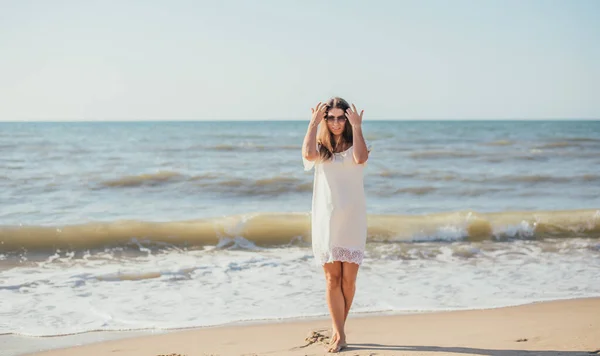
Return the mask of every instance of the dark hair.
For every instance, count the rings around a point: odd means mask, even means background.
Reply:
[[[322,120],[323,125],[320,130],[318,140],[319,153],[321,161],[327,161],[333,157],[333,153],[337,147],[337,143],[333,141],[333,136],[326,124],[325,120]],[[330,110],[334,108],[341,109],[345,113],[350,106],[347,101],[339,97],[332,97],[326,104],[326,111],[325,116],[326,118]],[[344,130],[342,133],[342,140],[339,144],[343,146],[346,144],[351,144],[353,140],[352,126],[348,120],[346,120]]]

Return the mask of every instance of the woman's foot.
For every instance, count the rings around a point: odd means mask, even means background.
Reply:
[[[332,331],[332,333],[329,344],[331,345],[332,344],[336,342],[338,338],[338,334],[336,332]]]
[[[332,335],[332,340],[328,346],[327,348],[327,352],[332,353],[336,353],[341,351],[345,348],[347,347],[347,342],[346,344],[345,337],[340,339],[336,333],[333,337]]]

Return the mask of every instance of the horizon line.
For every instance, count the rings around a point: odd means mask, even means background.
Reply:
[[[124,123],[143,122],[309,122],[309,119],[276,119],[273,118],[269,119],[32,119],[10,120],[0,120],[0,123],[73,123],[79,122],[84,123],[122,122]],[[385,119],[370,119],[366,122],[379,122],[384,121],[388,122],[411,121],[595,121],[600,120],[600,118],[579,118],[575,117],[573,118],[407,118]]]

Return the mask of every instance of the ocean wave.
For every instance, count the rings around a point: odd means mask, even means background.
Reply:
[[[508,140],[495,140],[497,141],[493,141],[485,143],[485,145],[492,146],[509,146],[514,144],[514,141]]]
[[[584,137],[572,137],[570,138],[565,138],[565,141],[570,142],[568,141],[575,142],[595,142],[600,143],[600,139],[596,138]]]
[[[375,132],[373,133],[369,133],[365,135],[365,140],[370,141],[374,141],[386,139],[395,138],[395,137],[394,133],[388,132]]]
[[[537,175],[521,175],[503,176],[495,178],[488,180],[499,183],[504,183],[508,182],[515,183],[564,183],[583,182],[581,183],[596,181],[600,180],[600,175],[587,174],[579,176],[561,176],[543,175],[539,174]],[[484,183],[487,181],[485,180],[480,183]]]
[[[556,149],[574,147],[581,147],[582,145],[581,143],[575,142],[563,141],[560,141],[556,142],[552,142],[539,145],[535,146],[535,149]]]
[[[267,151],[290,150],[296,150],[301,151],[301,145],[262,145],[250,143],[244,143],[242,144],[221,144],[213,146],[205,147],[203,148],[206,149],[216,151],[238,151],[242,152],[255,151]]]
[[[255,213],[216,218],[169,222],[119,221],[62,226],[0,226],[0,252],[75,250],[103,249],[109,247],[134,245],[155,248],[202,248],[206,246],[224,246],[234,243],[243,248],[235,239],[242,238],[256,248],[310,243],[310,215],[306,213]],[[468,241],[504,241],[514,239],[572,238],[577,237],[600,238],[600,210],[571,210],[567,211],[513,211],[496,213],[456,212],[421,215],[368,215],[368,241],[377,242]]]
[[[409,155],[411,158],[418,159],[434,159],[457,158],[469,158],[476,157],[480,156],[480,153],[476,152],[457,151],[453,151],[449,150],[448,151],[440,150],[433,150],[429,151],[422,151],[414,152]]]
[[[381,177],[386,178],[413,178],[417,177],[422,173],[417,171],[407,172],[390,171],[390,170],[385,169],[381,171],[380,170],[377,174]]]
[[[180,180],[183,176],[183,175],[177,172],[165,171],[159,171],[161,172],[136,175],[126,176],[110,180],[107,180],[100,183],[104,187],[128,187],[151,186],[159,185],[176,180]]]
[[[424,186],[420,187],[412,187],[402,188],[398,189],[391,194],[404,194],[421,195],[425,195],[436,191],[438,188],[431,186]],[[385,193],[385,195],[390,195],[387,193]]]
[[[571,182],[575,179],[579,179],[576,177],[565,177],[545,175],[516,175],[512,176],[508,176],[496,178],[495,180],[501,182],[527,183],[541,183],[545,182],[550,183],[560,183]]]
[[[524,183],[573,183],[577,182],[586,183],[600,181],[600,175],[593,174],[573,175],[567,175],[563,176],[543,174],[505,175],[492,176],[490,175],[472,176],[463,175],[459,173],[434,170],[428,171],[412,171],[402,172],[386,170],[382,170],[374,174],[382,178],[393,179],[417,179],[431,182],[440,181],[453,181],[465,183],[489,184]],[[414,188],[408,188],[406,189],[398,189],[397,193],[408,192]]]
[[[283,195],[291,193],[308,192],[312,191],[312,183],[302,179],[285,176],[276,176],[256,179],[241,177],[234,177],[228,176],[214,172],[209,172],[198,175],[186,175],[178,172],[166,171],[162,171],[157,173],[152,173],[128,176],[103,181],[98,185],[92,186],[92,189],[117,189],[165,185],[176,183],[186,183],[181,189],[187,191],[201,190],[210,193],[217,193],[232,196],[246,197],[267,196],[274,196]]]
[[[281,176],[259,179],[239,178],[229,178],[224,180],[212,181],[199,181],[196,186],[211,193],[217,193],[225,195],[241,197],[272,196],[278,196],[292,193],[311,192],[314,184],[297,178]]]
[[[600,142],[599,139],[584,137],[576,137],[572,138],[568,138],[558,141],[547,142],[540,145],[535,146],[536,149],[553,149],[568,148],[591,147],[597,147]]]

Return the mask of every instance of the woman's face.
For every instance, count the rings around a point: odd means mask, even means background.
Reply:
[[[344,130],[346,123],[347,118],[346,118],[344,110],[338,108],[334,108],[329,110],[325,119],[327,125],[330,131],[333,135],[338,136],[342,134]]]

